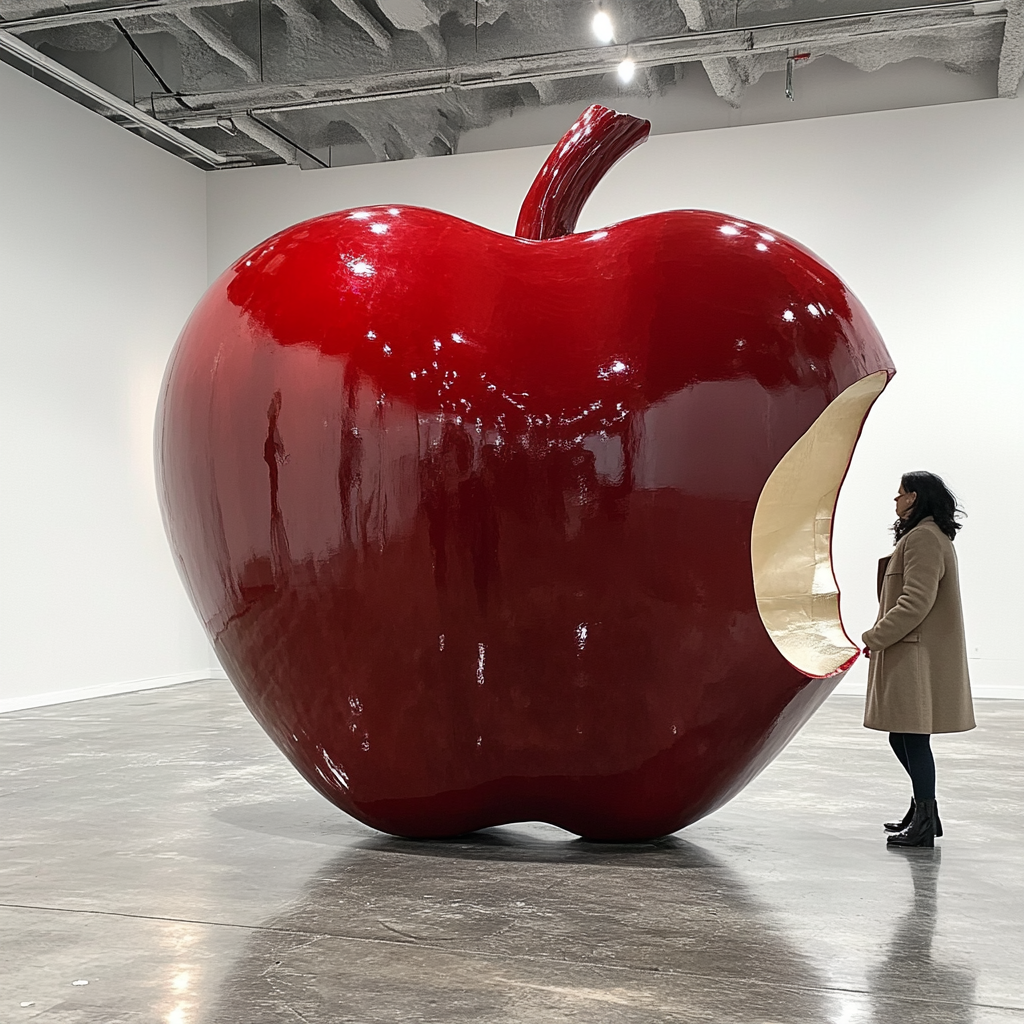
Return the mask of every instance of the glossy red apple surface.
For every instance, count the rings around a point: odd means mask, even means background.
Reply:
[[[401,206],[347,210],[290,227],[243,256],[212,285],[185,326],[168,368],[158,421],[158,465],[166,526],[186,585],[228,675],[257,720],[306,779],[336,805],[375,828],[406,836],[444,836],[517,820],[544,820],[592,839],[630,840],[671,833],[721,805],[768,763],[835,684],[784,658],[759,615],[750,562],[754,508],[770,475],[823,411],[850,386],[893,367],[869,316],[838,277],[807,250],[776,232],[714,212],[660,212],[589,233],[571,234],[578,208],[607,166],[646,134],[646,123],[598,109],[584,115],[545,167],[520,218],[520,238],[499,234],[440,212]]]

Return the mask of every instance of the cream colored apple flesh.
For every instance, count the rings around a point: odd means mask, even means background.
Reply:
[[[849,667],[860,651],[845,631],[840,614],[839,591],[831,559],[833,518],[839,493],[867,415],[888,382],[888,373],[880,370],[854,383],[836,397],[775,467],[759,497],[752,525],[751,556],[755,596],[762,621],[778,651],[798,670],[811,677],[826,678]]]

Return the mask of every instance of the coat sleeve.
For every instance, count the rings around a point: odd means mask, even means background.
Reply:
[[[871,650],[883,650],[898,642],[919,626],[935,603],[939,584],[944,572],[944,560],[940,541],[930,530],[916,529],[907,535],[904,554],[903,590],[896,602],[863,637],[864,644]]]

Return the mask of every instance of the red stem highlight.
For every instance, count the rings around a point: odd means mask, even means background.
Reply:
[[[615,163],[649,137],[651,122],[594,104],[586,110],[557,144],[536,177],[521,207],[515,234],[520,238],[536,240],[552,239],[573,233],[582,208],[598,183]]]

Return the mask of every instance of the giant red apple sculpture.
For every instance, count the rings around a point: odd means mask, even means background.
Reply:
[[[381,206],[329,214],[285,230],[238,260],[206,293],[183,331],[167,373],[158,424],[158,458],[166,528],[190,594],[228,675],[259,722],[308,781],[336,805],[377,829],[408,836],[442,836],[518,820],[545,820],[592,839],[634,840],[673,832],[722,804],[770,762],[859,653],[842,631],[829,559],[831,515],[863,418],[892,372],[891,360],[865,311],[836,275],[800,245],[760,226],[708,211],[661,212],[586,234],[571,234],[582,202],[612,162],[647,136],[648,123],[594,106],[565,136],[535,182],[512,238],[431,210]]]

